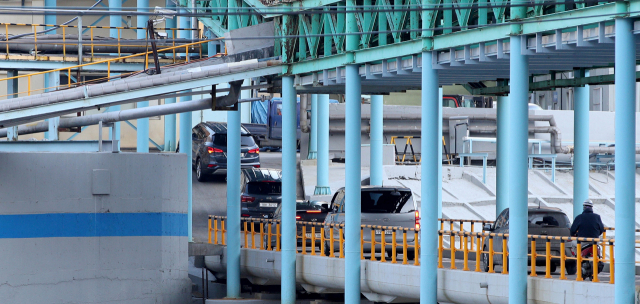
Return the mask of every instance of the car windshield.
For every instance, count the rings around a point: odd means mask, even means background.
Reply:
[[[227,146],[227,134],[217,133],[219,134],[215,134],[213,141],[213,144],[217,146]],[[251,146],[255,145],[255,141],[254,141],[252,136],[248,134],[243,134],[241,137],[241,146],[248,147],[246,146]]]
[[[400,213],[407,202],[411,197],[411,191],[398,191],[390,189],[390,190],[361,191],[361,212],[366,213]]]
[[[321,204],[323,203],[327,204],[324,202],[319,202],[305,201],[299,202],[301,201],[297,202],[296,203],[296,210],[322,210]]]
[[[570,221],[566,215],[562,213],[546,212],[537,212],[535,213],[529,213],[528,220],[530,227],[565,227],[570,228]]]
[[[268,195],[281,195],[281,182],[249,182],[247,185],[247,191],[249,194]]]

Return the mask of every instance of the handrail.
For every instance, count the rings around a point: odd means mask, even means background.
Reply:
[[[153,54],[153,51],[149,51],[120,57],[113,58],[72,66],[50,70],[4,78],[0,80],[0,82],[5,81],[23,78],[28,78],[28,84],[26,93],[30,96],[32,91],[38,91],[52,88],[44,88],[35,90],[31,90],[31,77],[55,72],[64,71],[68,73],[69,80],[67,86],[67,87],[71,87],[71,70],[85,67],[97,64],[102,64],[107,63],[107,82],[110,78],[110,71],[111,63],[115,61],[121,61],[125,59],[143,56],[148,56],[149,54]],[[209,42],[224,39],[222,38],[216,38],[207,40],[190,43],[182,45],[173,46],[159,50],[157,51],[177,50],[175,49],[185,48],[185,52],[188,57],[188,49],[190,46],[199,45]],[[24,94],[26,92],[16,92],[16,93],[4,95],[4,96]],[[76,83],[75,86],[77,86],[81,83]]]
[[[554,278],[550,269],[559,267],[559,273],[554,275],[556,279],[567,280],[567,273],[571,275],[576,274],[575,280],[584,281],[581,265],[583,261],[590,261],[592,265],[609,264],[609,283],[614,284],[614,252],[615,238],[597,238],[539,235],[527,235],[531,248],[529,253],[531,268],[530,276],[538,276],[536,268],[539,261],[544,261],[540,266],[545,266],[545,278]],[[495,273],[494,268],[495,264],[508,265],[508,233],[455,231],[442,229],[437,231],[439,237],[438,246],[438,268],[445,268],[444,252],[449,252],[449,269],[459,269],[455,259],[462,259],[462,271],[469,271]],[[418,236],[421,229],[406,227],[375,225],[361,225],[361,259],[383,262],[420,265]],[[346,224],[321,223],[317,222],[297,221],[297,253],[305,255],[316,255],[334,258],[344,258],[344,242],[343,231]],[[241,218],[242,247],[246,248],[275,251],[281,251],[280,228],[281,220],[257,218]],[[224,228],[226,216],[211,216],[209,218],[209,244],[224,244],[226,231]],[[608,257],[596,255],[584,259],[580,253],[583,243],[608,244]],[[599,268],[593,266],[592,282],[599,282]],[[544,253],[537,250],[536,242],[546,242]],[[508,275],[508,267],[503,266],[500,273]],[[456,247],[456,237],[461,239],[461,248]],[[448,236],[450,245],[447,249],[444,240]],[[552,250],[552,243],[561,248]],[[398,253],[402,254],[401,261],[396,258]],[[412,235],[415,237],[411,242],[407,237]],[[463,251],[459,256],[455,253],[459,251]],[[471,249],[471,245],[475,245],[475,249]],[[493,241],[498,241],[495,247]],[[603,246],[603,253],[607,250]]]

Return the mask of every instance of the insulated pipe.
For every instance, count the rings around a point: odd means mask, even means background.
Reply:
[[[331,195],[331,190],[329,184],[329,137],[329,94],[318,94],[318,113],[317,120],[318,118],[317,145],[317,184],[314,190],[314,195]]]
[[[574,88],[575,95],[574,96],[574,141],[573,174],[573,219],[583,212],[583,202],[588,199],[589,189],[589,92],[589,86],[579,87]]]
[[[370,185],[382,186],[383,172],[383,96],[379,95],[371,95],[371,118],[369,124],[371,128],[370,137]]]
[[[615,187],[615,225],[616,229],[615,274],[615,304],[634,303],[635,299],[635,213],[636,166],[635,159],[636,121],[636,87],[635,74],[636,50],[633,20],[629,18],[616,18],[615,23],[615,100],[616,104],[615,119],[616,180]],[[616,2],[616,11],[627,11],[626,2]]]
[[[311,124],[309,140],[309,151],[307,159],[317,159],[317,150],[318,120],[317,121],[318,114],[318,95],[314,93],[311,97]],[[302,117],[307,115],[301,115]],[[317,161],[316,164],[317,166]]]
[[[296,297],[296,250],[297,246],[296,233],[296,161],[297,106],[297,99],[293,76],[282,76],[282,83],[282,181],[282,234],[281,239],[282,249],[281,272],[282,274],[281,283],[282,304],[294,304]]]
[[[421,185],[422,192],[420,242],[421,251],[415,253],[415,258],[419,255],[421,263],[420,270],[420,303],[437,304],[437,269],[438,213],[432,211],[437,210],[440,205],[438,191],[439,170],[435,169],[442,166],[442,157],[438,148],[441,144],[441,136],[438,132],[441,126],[439,117],[440,107],[438,71],[429,64],[423,64],[422,69],[422,116],[421,125],[422,135],[421,148],[422,152],[421,163],[421,170],[422,174]],[[423,62],[431,62],[433,54],[432,52],[422,52]]]
[[[527,303],[527,282],[528,240],[527,236],[528,230],[527,222],[528,208],[528,168],[527,164],[528,146],[528,86],[529,82],[528,59],[522,52],[522,39],[526,39],[526,36],[515,35],[510,37],[511,52],[510,57],[510,80],[509,107],[507,108],[508,142],[506,149],[507,157],[507,176],[510,180],[510,190],[508,194],[510,227],[509,236],[509,303],[514,304]]]
[[[78,52],[80,48],[79,44],[78,35],[66,35],[65,40],[62,39],[62,35],[52,35],[53,37],[38,38],[36,44],[34,39],[20,39],[12,40],[8,45],[11,53],[28,53],[32,51],[37,47],[39,53],[44,54],[62,54],[64,50],[69,54]],[[129,40],[121,39],[119,42],[121,44],[120,49],[117,45],[119,40],[93,36],[93,42],[96,45],[86,44],[81,45],[83,53],[114,53],[117,55],[118,49],[122,54],[135,53],[142,53],[147,51],[145,38],[140,38],[144,41],[136,40]],[[158,49],[168,48],[173,46],[172,41],[156,40]],[[90,41],[92,36],[86,35],[82,35],[82,41]],[[171,55],[173,50],[158,51],[157,53]],[[1,44],[4,51],[7,43],[0,40]],[[195,50],[195,46],[190,46],[190,51]],[[184,41],[183,43],[188,43],[191,41]],[[63,42],[67,44],[63,48]]]
[[[508,158],[507,149],[509,136],[508,135],[509,130],[508,123],[508,117],[509,113],[508,109],[510,105],[509,100],[507,96],[498,96],[497,119],[497,124],[496,137],[497,141],[496,146],[496,184],[496,218],[505,209],[509,207],[508,198],[510,185],[510,180],[507,175],[508,174],[507,167],[509,163]]]

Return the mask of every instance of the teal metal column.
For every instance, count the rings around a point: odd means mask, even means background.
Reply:
[[[382,186],[383,166],[383,96],[379,95],[372,95],[371,98],[370,135],[370,185]]]
[[[318,94],[318,111],[317,118],[318,122],[317,127],[318,128],[317,135],[317,184],[314,190],[314,195],[331,195],[331,190],[329,184],[328,172],[329,170],[329,94]]]
[[[579,87],[574,88],[574,144],[573,177],[574,181],[573,186],[573,219],[583,212],[583,202],[588,199],[589,189],[589,111],[590,97],[589,86]]]
[[[509,207],[509,195],[510,181],[508,177],[508,167],[509,163],[507,150],[509,137],[509,109],[510,105],[508,96],[499,96],[497,106],[497,131],[496,180],[496,218],[505,209]]]
[[[45,24],[49,24],[53,25],[57,23],[57,14],[45,14],[44,21]],[[45,0],[44,3],[46,9],[56,9],[57,5],[57,0]],[[55,135],[50,135],[50,131],[46,131],[48,132],[44,132],[44,138],[51,140],[58,140],[58,134],[56,130]],[[59,123],[59,116],[51,123],[51,119],[45,119],[45,121],[49,122],[50,130],[55,127],[57,131],[57,126]],[[45,87],[53,87],[50,85],[51,79],[51,75],[48,73],[44,75],[44,79]],[[49,29],[53,26],[45,26],[45,29]],[[55,34],[56,32],[55,30],[47,34]],[[45,92],[49,92],[50,90],[46,88]]]
[[[19,90],[18,85],[18,79],[12,79],[7,81],[7,89],[8,99],[17,98]],[[17,126],[7,128],[7,141],[18,141],[18,126]],[[17,70],[7,70],[7,78],[15,77],[19,75]]]
[[[615,165],[616,172],[615,195],[615,226],[616,230],[615,273],[615,304],[634,303],[635,285],[635,184],[636,178],[635,174],[636,166],[635,162],[636,120],[636,88],[635,75],[636,49],[633,32],[633,19],[621,18],[615,20],[615,100],[616,104],[615,119]],[[627,6],[626,2],[616,2],[616,6]]]
[[[438,222],[438,213],[424,210],[437,210],[439,205],[438,198],[438,180],[442,178],[438,174],[442,156],[438,152],[441,145],[441,136],[438,131],[441,127],[442,121],[439,117],[440,108],[439,103],[439,88],[438,71],[431,66],[433,52],[422,52],[422,79],[421,138],[421,169],[422,175],[421,184],[422,194],[421,213],[420,248],[420,258],[421,262],[420,275],[420,304],[437,304],[437,256],[438,236],[437,232]]]
[[[174,151],[176,148],[176,114],[171,114],[169,115],[165,115],[164,120],[164,151]],[[177,23],[175,18],[173,19],[169,19],[165,20],[167,28],[177,28]],[[171,10],[175,10],[175,3],[171,0],[166,0],[166,7]],[[176,97],[172,98],[165,98],[164,103],[169,104],[176,103]],[[173,31],[167,31],[169,39],[175,39]]]
[[[318,115],[318,94],[311,94],[311,120],[310,129],[309,146],[309,150],[308,154],[307,159],[317,159],[317,131],[318,123],[317,119]]]
[[[507,109],[508,123],[509,130],[506,150],[508,155],[507,176],[510,180],[509,203],[510,216],[509,257],[509,303],[514,304],[526,303],[527,295],[527,281],[528,241],[527,237],[528,229],[527,221],[528,207],[528,168],[527,164],[528,144],[528,58],[522,54],[521,45],[521,39],[527,39],[521,36],[510,36],[510,84],[509,105]]]
[[[346,102],[345,135],[345,165],[346,169],[345,184],[345,252],[345,303],[359,303],[360,299],[361,246],[360,239],[361,211],[361,79],[359,73],[359,65],[351,64],[346,66],[345,95]]]
[[[191,139],[192,121],[192,112],[180,113],[180,152],[187,154],[187,163],[188,199],[188,233],[189,241],[192,242],[192,181],[192,143]],[[190,28],[190,17],[179,17],[180,28]],[[190,31],[186,30],[181,30],[178,35],[182,38],[185,39],[190,37]],[[228,239],[231,240],[231,237],[237,230],[232,230],[232,220],[228,222],[229,229]],[[192,96],[180,97],[180,101],[183,102],[192,100]],[[179,10],[184,14],[188,12],[184,9]],[[239,237],[239,223],[238,225],[237,232]],[[189,92],[189,90],[184,92]]]
[[[45,133],[46,139],[51,140],[59,140],[58,126],[59,126],[60,117],[54,117],[48,119],[49,127],[49,131]],[[59,87],[60,83],[60,72],[58,71],[45,74],[46,78],[45,80],[46,86],[53,89],[47,89],[47,92],[54,91]]]
[[[282,121],[282,190],[282,263],[281,294],[282,303],[289,304],[295,303],[296,295],[296,249],[297,245],[296,236],[296,156],[297,110],[297,99],[293,76],[284,76],[282,79],[282,94],[283,98]]]
[[[118,140],[118,150],[120,149],[121,127],[121,122],[115,122],[113,127],[110,131],[109,138],[112,140]],[[122,15],[109,15],[109,23],[110,27],[118,27],[121,26]],[[108,3],[110,11],[117,11],[121,10],[122,4],[122,0],[109,0]],[[118,38],[118,29],[111,28],[109,36],[112,38]],[[109,110],[116,111],[120,111],[121,107],[119,105],[115,106],[111,106]],[[111,78],[120,74],[117,73],[111,73]],[[112,56],[117,56],[117,54],[112,54]]]
[[[437,211],[437,215],[438,219],[442,218],[442,159],[443,153],[442,151],[443,147],[442,143],[443,135],[442,127],[443,121],[443,88],[440,87],[438,93],[438,105],[439,109],[438,116],[438,120],[440,123],[438,126],[438,131],[439,143],[438,148],[439,162],[437,168],[438,169],[437,178],[438,183],[437,190],[438,206]],[[439,229],[439,223],[437,220],[436,223],[437,229]]]
[[[137,152],[148,153],[149,151],[149,118],[137,119]],[[147,28],[148,15],[136,15],[137,25],[138,28]],[[137,12],[147,12],[149,5],[149,0],[137,0]],[[137,39],[147,39],[146,31],[143,29],[137,29]],[[143,101],[137,103],[137,108],[143,108],[149,106],[149,101]]]

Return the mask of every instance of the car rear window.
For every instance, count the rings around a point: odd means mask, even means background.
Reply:
[[[305,201],[303,202],[296,202],[296,210],[322,210],[321,203],[319,202],[313,202]]]
[[[213,144],[217,146],[227,146],[227,134],[222,134],[218,133],[220,134],[215,134],[213,141]],[[255,142],[252,136],[248,134],[243,134],[241,137],[241,146],[251,146],[255,145]]]
[[[400,191],[386,190],[382,191],[378,190],[379,191],[362,191],[361,198],[361,212],[366,213],[400,213],[407,202],[411,197],[411,191]]]
[[[535,213],[530,213],[528,217],[529,227],[563,227],[570,228],[570,221],[566,215],[562,213],[552,213],[546,212],[542,213],[539,212]]]
[[[281,182],[248,182],[247,185],[247,191],[249,194],[268,195],[281,195]]]

